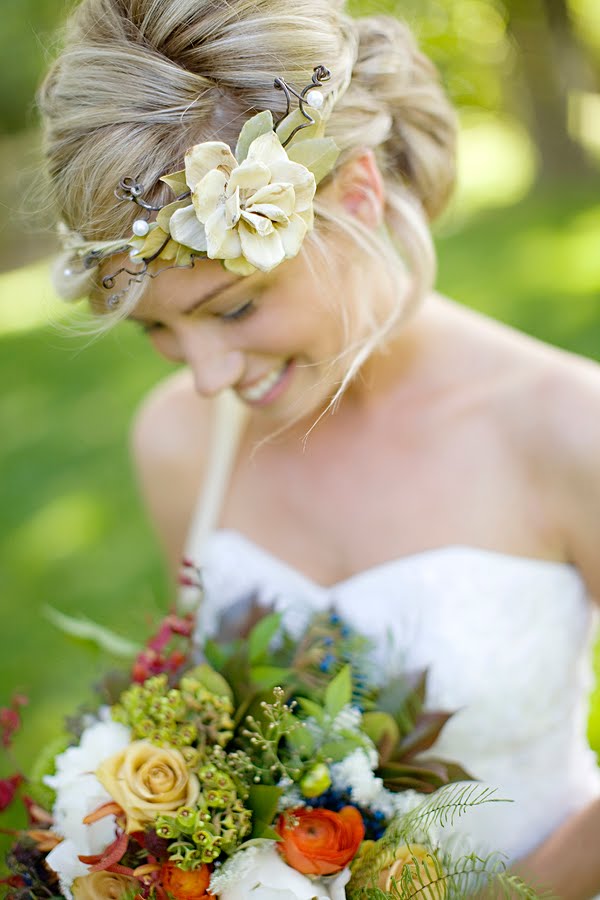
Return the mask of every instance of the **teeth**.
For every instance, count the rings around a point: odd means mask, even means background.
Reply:
[[[239,395],[245,400],[252,402],[259,402],[271,390],[278,381],[287,367],[287,362],[267,375],[257,383],[246,389],[239,391]]]

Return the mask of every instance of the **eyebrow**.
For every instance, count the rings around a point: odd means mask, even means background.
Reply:
[[[181,315],[189,315],[205,304],[228,291],[238,285],[244,276],[240,276],[224,285],[219,285],[200,298],[196,299],[189,307],[181,311]],[[146,317],[137,315],[130,313],[125,318],[129,321],[133,321],[145,324],[151,323],[156,320]]]

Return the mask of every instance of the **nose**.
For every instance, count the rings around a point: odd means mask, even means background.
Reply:
[[[192,338],[188,341],[183,341],[184,358],[192,371],[196,391],[202,396],[211,397],[241,380],[245,369],[245,360],[242,352],[225,346],[215,335],[212,340],[199,341]]]

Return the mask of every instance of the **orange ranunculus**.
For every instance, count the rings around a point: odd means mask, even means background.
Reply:
[[[320,876],[333,874],[342,870],[354,857],[364,837],[365,829],[361,814],[354,806],[347,806],[338,812],[322,809],[299,808],[280,815],[277,825],[277,831],[282,839],[277,846],[285,861],[292,867],[303,874]]]
[[[187,871],[180,868],[173,863],[169,862],[162,866],[159,875],[159,882],[166,892],[176,900],[213,900],[213,896],[208,891],[211,874],[209,866],[205,864],[197,869]]]

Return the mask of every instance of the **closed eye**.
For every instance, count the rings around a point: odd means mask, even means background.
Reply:
[[[219,313],[218,318],[226,322],[234,321],[243,318],[255,310],[254,304],[254,300],[251,299],[235,309],[226,313]]]
[[[159,322],[145,322],[138,320],[132,319],[141,329],[145,334],[149,334],[157,331],[165,327]]]

